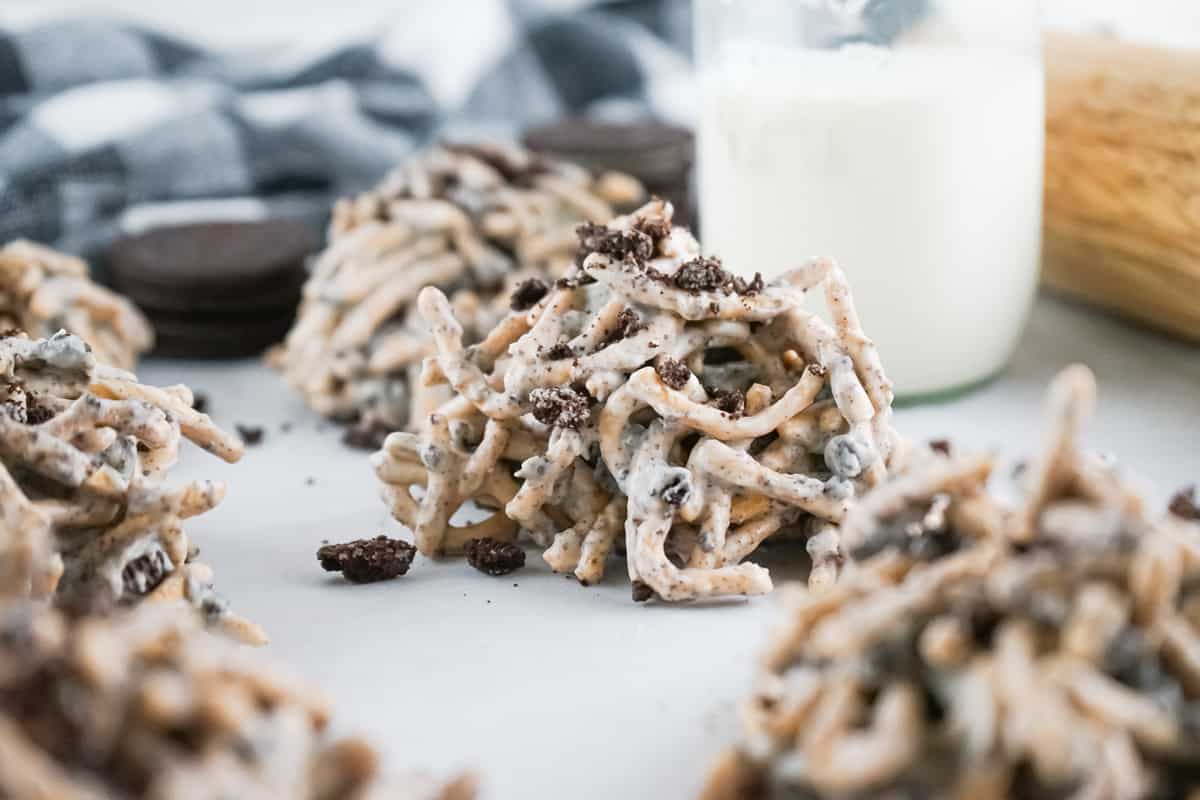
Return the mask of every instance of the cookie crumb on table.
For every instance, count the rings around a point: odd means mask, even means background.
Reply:
[[[492,576],[502,576],[524,566],[526,558],[524,550],[518,545],[510,542],[502,542],[490,537],[467,540],[464,549],[468,564],[478,570]]]
[[[265,429],[261,426],[239,424],[235,424],[235,429],[243,441],[246,445],[253,446],[261,443],[265,435]]]
[[[1200,521],[1200,505],[1197,501],[1195,485],[1182,489],[1173,496],[1168,507],[1171,514],[1185,520]]]
[[[340,544],[325,544],[317,550],[317,557],[323,569],[332,572],[341,572],[346,580],[355,583],[369,583],[387,580],[407,574],[417,550],[409,543],[380,535],[372,539],[357,540]]]

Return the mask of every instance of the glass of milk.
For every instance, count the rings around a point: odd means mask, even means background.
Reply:
[[[849,276],[866,332],[875,340],[901,399],[940,397],[984,381],[1002,369],[1012,353],[1031,304],[1039,273],[1044,133],[1044,81],[1038,0],[695,0],[697,56],[704,95],[699,140],[701,220],[705,250],[722,257],[731,271],[772,276],[819,254],[836,257]]]

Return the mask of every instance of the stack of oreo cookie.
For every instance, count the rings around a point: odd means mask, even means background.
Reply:
[[[156,355],[191,358],[237,358],[257,355],[284,338],[294,318],[306,276],[305,260],[321,246],[317,235],[302,224],[281,220],[246,222],[218,222],[159,228],[118,241],[108,254],[113,285],[139,306],[150,320],[156,331]]]
[[[694,155],[694,139],[692,133],[686,129],[659,122],[647,122],[632,124],[615,124],[592,122],[580,119],[569,119],[525,130],[522,142],[532,151],[579,164],[596,172],[614,170],[632,175],[641,181],[649,193],[669,201],[675,206],[675,223],[693,227],[695,221],[695,206],[691,184]]]

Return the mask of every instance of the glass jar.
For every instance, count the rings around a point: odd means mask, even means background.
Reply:
[[[700,206],[705,248],[738,273],[775,275],[816,254],[836,257],[849,276],[861,316],[902,399],[918,399],[953,392],[985,380],[1003,368],[1015,346],[1035,293],[1040,260],[1045,98],[1038,0],[696,0],[696,50],[703,96],[699,140]]]

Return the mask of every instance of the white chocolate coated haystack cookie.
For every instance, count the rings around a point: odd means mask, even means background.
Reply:
[[[87,609],[146,600],[186,600],[215,626],[245,641],[260,642],[266,639],[259,627],[229,612],[211,587],[211,570],[193,560],[195,554],[182,523],[217,506],[225,494],[225,485],[206,480],[172,487],[165,481],[185,439],[228,462],[238,461],[244,449],[241,441],[218,428],[208,417],[192,408],[192,393],[184,386],[158,388],[140,384],[132,374],[100,363],[82,339],[62,331],[44,340],[11,335],[0,338],[0,578],[25,575],[24,593]]]
[[[478,344],[467,347],[451,304],[437,288],[424,289],[417,304],[437,343],[437,355],[426,360],[422,382],[452,387],[455,396],[431,414],[424,434],[393,433],[373,460],[395,518],[412,528],[420,552],[433,556],[456,553],[472,538],[518,539],[522,532],[545,550],[544,558],[557,571],[573,574],[584,584],[600,581],[610,555],[622,547],[636,597],[674,601],[769,592],[772,584],[765,568],[741,562],[767,538],[785,530],[817,535],[818,582],[834,579],[840,559],[836,533],[860,494],[885,479],[901,445],[891,425],[892,392],[873,345],[861,330],[843,273],[831,260],[815,259],[769,284],[732,277],[715,259],[704,258],[689,231],[671,225],[671,205],[654,201],[607,226],[583,225],[576,265],[552,288],[519,292],[532,306],[511,311]],[[484,522],[455,526],[451,519],[467,501],[493,512]],[[828,324],[805,306],[807,292],[822,292],[834,323]]]
[[[1018,502],[1006,505],[988,491],[989,457],[927,455],[865,497],[842,526],[847,554],[853,559],[835,585],[821,593],[802,586],[784,590],[784,620],[767,649],[756,691],[743,708],[743,743],[720,759],[709,780],[704,800],[811,798],[1179,798],[1200,796],[1200,526],[1169,515],[1151,514],[1115,465],[1081,450],[1078,432],[1094,406],[1095,381],[1086,367],[1071,367],[1055,380],[1048,397],[1049,430],[1044,450],[1024,472]]]
[[[130,301],[93,282],[89,277],[87,265],[82,260],[31,242],[19,240],[0,247],[0,330],[23,331],[33,338],[44,338],[64,329],[77,335],[90,345],[102,363],[128,370],[134,369],[138,357],[153,345],[153,333],[148,322]]]
[[[417,380],[422,358],[434,349],[414,302],[423,286],[437,286],[447,292],[467,338],[473,342],[483,337],[507,313],[512,286],[531,275],[553,280],[569,267],[575,248],[574,228],[582,221],[608,222],[619,209],[630,209],[643,200],[643,188],[631,177],[612,173],[596,177],[580,167],[539,157],[511,145],[438,145],[400,166],[373,190],[335,205],[327,249],[318,256],[294,329],[270,358],[315,411],[334,418],[359,421],[359,431],[365,435],[413,427],[444,399],[444,393]]]
[[[20,596],[6,595],[0,583],[0,796],[10,800],[345,800],[472,800],[476,781],[469,774],[446,783],[426,776],[388,776],[372,746],[358,739],[332,740],[325,732],[330,711],[321,694],[260,659],[259,654],[201,630],[195,617],[163,605],[117,610],[110,614],[75,617]]]

